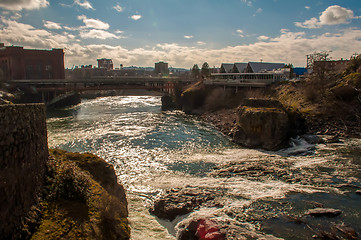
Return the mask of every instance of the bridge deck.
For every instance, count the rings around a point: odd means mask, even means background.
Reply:
[[[91,84],[89,83],[98,84],[108,84],[131,83],[135,83],[140,82],[138,83],[169,82],[188,82],[191,80],[174,77],[150,77],[130,76],[124,76],[120,77],[94,77],[90,78],[68,79],[41,79],[19,80],[11,80],[11,82],[18,84],[29,84],[33,85],[44,84],[78,84],[82,83]]]

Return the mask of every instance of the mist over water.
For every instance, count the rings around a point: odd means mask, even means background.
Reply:
[[[207,216],[229,224],[237,231],[242,228],[254,231],[262,231],[275,236],[291,239],[304,236],[300,239],[311,238],[313,233],[305,232],[305,226],[292,226],[292,231],[284,227],[291,224],[282,216],[286,214],[297,215],[310,207],[310,202],[320,202],[327,207],[337,208],[343,210],[342,221],[346,223],[361,222],[361,197],[345,186],[347,184],[361,188],[360,180],[361,174],[359,169],[360,157],[349,150],[360,144],[359,140],[348,140],[347,145],[320,145],[316,148],[301,141],[286,151],[273,152],[245,149],[235,145],[225,136],[211,126],[204,123],[195,117],[186,115],[181,112],[160,112],[160,97],[140,96],[115,96],[83,101],[79,106],[48,113],[48,125],[49,147],[55,147],[74,152],[92,152],[114,165],[119,181],[126,187],[129,205],[132,239],[175,239],[175,225],[183,219],[177,219],[172,223],[160,220],[148,213],[148,206],[155,196],[167,189],[177,187],[191,187],[215,189],[223,193],[216,199],[225,207],[215,208],[203,208],[187,217],[191,218],[195,215]],[[270,170],[259,173],[224,175],[214,173],[218,165],[235,165],[246,166],[261,165]],[[288,156],[293,152],[303,148],[303,152],[312,150],[315,154],[303,156]],[[324,224],[311,221],[311,227],[318,228]],[[356,224],[355,229],[360,232],[360,224]]]

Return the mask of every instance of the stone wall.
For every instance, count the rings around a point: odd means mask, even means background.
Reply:
[[[28,104],[26,105],[0,105],[0,239],[11,239],[14,235],[26,221],[26,217],[34,205],[38,202],[44,182],[45,166],[48,156],[47,134],[45,108],[44,104]]]

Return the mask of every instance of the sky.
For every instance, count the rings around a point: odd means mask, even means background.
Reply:
[[[143,67],[154,66],[154,62],[165,61],[172,67],[190,68],[195,64],[202,65],[205,61],[212,67],[220,67],[221,63],[247,62],[254,61],[290,63],[297,67],[304,67],[306,63],[306,55],[327,50],[333,60],[348,59],[355,53],[361,54],[361,0],[198,0],[45,0],[0,0],[0,41],[8,45],[21,46],[32,49],[42,49],[63,48],[65,53],[65,65],[68,69],[78,65],[97,65],[98,58],[112,58],[115,67],[124,66],[139,66]]]

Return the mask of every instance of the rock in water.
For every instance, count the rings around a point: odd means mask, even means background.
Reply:
[[[280,148],[285,142],[287,138],[289,130],[289,119],[287,114],[280,103],[274,100],[254,99],[247,99],[238,110],[237,117],[237,122],[235,127],[232,131],[233,139],[235,142],[250,148],[262,148],[268,150],[275,150]]]
[[[218,205],[212,201],[215,199],[217,193],[214,191],[192,188],[186,188],[184,189],[173,189],[169,190],[160,196],[155,200],[153,205],[150,210],[151,213],[158,217],[162,219],[166,219],[172,221],[178,216],[184,215],[189,213],[198,208],[203,204],[208,203],[212,206]]]
[[[177,239],[182,240],[225,240],[225,234],[220,232],[219,226],[218,226],[216,222],[209,219],[193,219],[195,220],[190,221],[179,231],[177,235]]]
[[[337,209],[327,208],[314,208],[316,209],[310,209],[304,214],[317,217],[327,216],[325,217],[335,217],[341,214],[342,211]]]
[[[162,111],[173,110],[176,108],[175,102],[173,101],[172,97],[168,95],[163,95],[165,96],[162,96],[161,100],[162,104],[162,108],[161,106]]]

